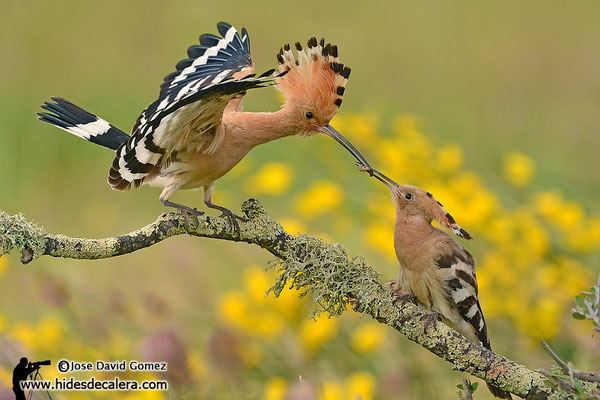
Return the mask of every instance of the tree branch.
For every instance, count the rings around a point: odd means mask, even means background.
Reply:
[[[170,237],[184,234],[257,244],[280,259],[278,280],[271,290],[278,295],[285,286],[295,287],[303,293],[312,292],[317,306],[316,312],[326,312],[337,316],[346,309],[349,297],[358,299],[357,312],[368,314],[380,322],[388,325],[441,358],[451,363],[455,369],[469,373],[518,396],[529,399],[568,399],[568,395],[546,386],[544,376],[468,340],[441,322],[437,324],[437,329],[429,329],[425,333],[422,317],[426,312],[423,308],[410,303],[395,304],[390,287],[381,284],[379,274],[360,257],[350,258],[342,246],[335,243],[328,243],[308,235],[291,236],[279,224],[269,218],[262,205],[257,200],[251,199],[243,203],[242,209],[250,221],[240,223],[240,234],[234,233],[226,219],[204,216],[199,218],[199,226],[192,225],[188,230],[181,214],[177,213],[163,214],[154,222],[133,232],[121,236],[102,239],[71,238],[63,235],[52,235],[25,219],[22,215],[12,216],[0,211],[0,255],[15,249],[22,252],[22,263],[28,263],[44,255],[78,259],[98,259],[127,254],[155,244]]]
[[[540,340],[543,347],[550,355],[563,372],[567,375],[572,376],[578,379],[591,382],[596,382],[600,383],[600,375],[593,373],[581,371],[574,369],[568,364],[559,357],[544,340]]]

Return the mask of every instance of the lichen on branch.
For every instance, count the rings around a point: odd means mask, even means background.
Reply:
[[[437,329],[424,330],[426,310],[411,303],[396,303],[392,292],[388,285],[380,284],[380,274],[360,257],[350,257],[341,244],[327,242],[306,234],[292,236],[268,216],[262,205],[257,200],[251,199],[242,204],[242,209],[249,221],[239,223],[239,232],[234,231],[227,219],[203,216],[198,219],[198,225],[187,226],[184,217],[178,213],[163,214],[154,222],[128,234],[101,239],[73,238],[62,235],[53,235],[46,232],[20,215],[12,216],[0,211],[0,255],[16,249],[22,253],[22,263],[28,263],[44,255],[78,259],[98,259],[127,254],[155,244],[170,237],[185,234],[195,236],[250,243],[262,247],[277,257],[278,278],[271,289],[277,296],[287,284],[299,290],[301,295],[311,293],[316,303],[315,313],[325,312],[333,316],[340,315],[345,309],[350,296],[358,300],[356,311],[371,316],[378,321],[389,326],[448,362],[456,369],[469,373],[518,396],[529,399],[566,399],[570,397],[546,385],[543,375],[526,367],[473,343],[442,323],[437,323]]]
[[[365,260],[361,257],[350,258],[343,245],[323,241],[311,235],[302,234],[294,239],[293,246],[289,246],[278,262],[278,276],[276,282],[269,291],[278,296],[287,284],[301,291],[301,296],[311,292],[317,307],[312,316],[325,311],[331,316],[339,316],[345,309],[349,297],[365,299],[374,298],[376,293],[381,290],[380,275],[376,270],[366,265]],[[371,306],[373,302],[366,302],[366,306]]]

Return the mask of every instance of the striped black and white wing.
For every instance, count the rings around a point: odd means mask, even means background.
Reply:
[[[144,110],[134,125],[131,138],[117,150],[117,155],[109,173],[109,182],[113,188],[121,190],[129,188],[133,182],[137,188],[149,174],[158,172],[162,163],[166,163],[177,152],[189,150],[193,151],[214,152],[222,140],[223,131],[216,129],[221,122],[223,112],[228,102],[233,98],[243,96],[248,89],[263,87],[271,83],[272,70],[258,77],[254,76],[254,67],[250,54],[249,38],[246,30],[242,29],[241,35],[229,24],[221,21],[217,26],[220,35],[205,34],[200,36],[200,45],[191,46],[188,50],[188,57],[177,64],[176,71],[166,76],[160,90],[158,99]]]
[[[475,261],[471,254],[461,246],[456,243],[456,247],[446,252],[437,258],[436,263],[437,267],[442,271],[445,278],[447,297],[448,301],[455,306],[460,316],[468,325],[479,340],[486,348],[490,349],[490,344],[487,332],[487,328],[479,300],[478,295],[478,287],[475,272]],[[471,337],[470,332],[462,332],[466,337]],[[459,325],[456,329],[460,330]]]

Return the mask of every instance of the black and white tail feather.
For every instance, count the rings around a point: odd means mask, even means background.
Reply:
[[[491,346],[483,313],[478,296],[478,286],[475,273],[475,261],[471,254],[463,247],[457,244],[455,250],[449,253],[441,255],[436,261],[437,267],[444,271],[444,276],[446,276],[446,282],[447,296],[449,303],[455,305],[461,318],[466,322],[482,345],[491,351]],[[495,397],[506,399],[511,399],[510,393],[488,384],[489,389]],[[468,334],[470,332],[461,332],[468,337],[473,336]]]
[[[51,124],[74,135],[109,149],[115,151],[131,137],[129,135],[102,119],[77,106],[65,99],[58,97],[52,97],[53,102],[45,102],[41,107],[50,113],[42,112],[38,114],[38,119]]]
[[[182,147],[201,149],[208,153],[214,152],[224,138],[219,128],[224,109],[231,99],[241,97],[250,89],[273,85],[276,78],[285,74],[272,77],[274,70],[270,70],[257,77],[250,54],[250,43],[247,31],[242,28],[241,35],[229,23],[221,22],[217,26],[220,35],[206,34],[200,35],[200,45],[191,46],[188,50],[188,58],[181,61],[176,65],[176,71],[166,76],[161,86],[158,99],[147,107],[137,119],[130,136],[105,121],[61,98],[52,98],[56,103],[47,102],[42,107],[51,113],[40,113],[40,119],[85,139],[116,151],[116,157],[109,172],[109,183],[114,189],[121,190],[139,186],[149,175],[158,173],[163,165],[168,164]],[[206,146],[207,136],[214,135]]]

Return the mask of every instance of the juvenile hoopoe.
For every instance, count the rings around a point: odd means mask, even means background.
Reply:
[[[459,226],[455,220],[429,192],[411,185],[399,185],[381,173],[369,167],[359,164],[359,169],[367,172],[382,182],[391,190],[396,206],[396,219],[394,235],[395,252],[399,262],[399,273],[392,286],[398,297],[405,300],[413,298],[432,311],[425,325],[425,330],[441,316],[444,322],[475,343],[479,343],[491,350],[487,328],[478,296],[478,287],[475,272],[475,260],[467,250],[447,233],[431,224],[434,219],[441,225],[464,239],[472,239],[469,233]],[[488,388],[495,397],[511,399],[510,393],[488,384]]]
[[[39,113],[39,119],[77,136],[115,151],[116,157],[109,172],[108,180],[113,189],[124,190],[144,184],[163,188],[160,199],[163,204],[181,210],[187,221],[187,212],[196,218],[202,212],[168,200],[179,189],[203,188],[205,206],[220,210],[239,231],[236,216],[231,210],[213,203],[212,198],[215,182],[237,165],[253,147],[280,138],[297,134],[309,136],[321,131],[335,139],[363,164],[369,164],[352,145],[328,123],[339,109],[351,69],[338,62],[338,47],[313,38],[308,41],[306,50],[296,42],[297,58],[288,45],[278,52],[278,74],[272,79],[273,69],[257,77],[250,53],[249,37],[245,28],[239,33],[229,23],[221,22],[217,25],[220,36],[206,34],[200,35],[200,44],[188,48],[188,58],[178,62],[175,72],[166,76],[160,90],[158,99],[144,110],[134,125],[131,136],[103,120],[64,99],[55,97],[41,107],[50,112]],[[286,102],[280,111],[269,113],[242,112],[241,101],[247,90],[274,84],[285,94]]]

